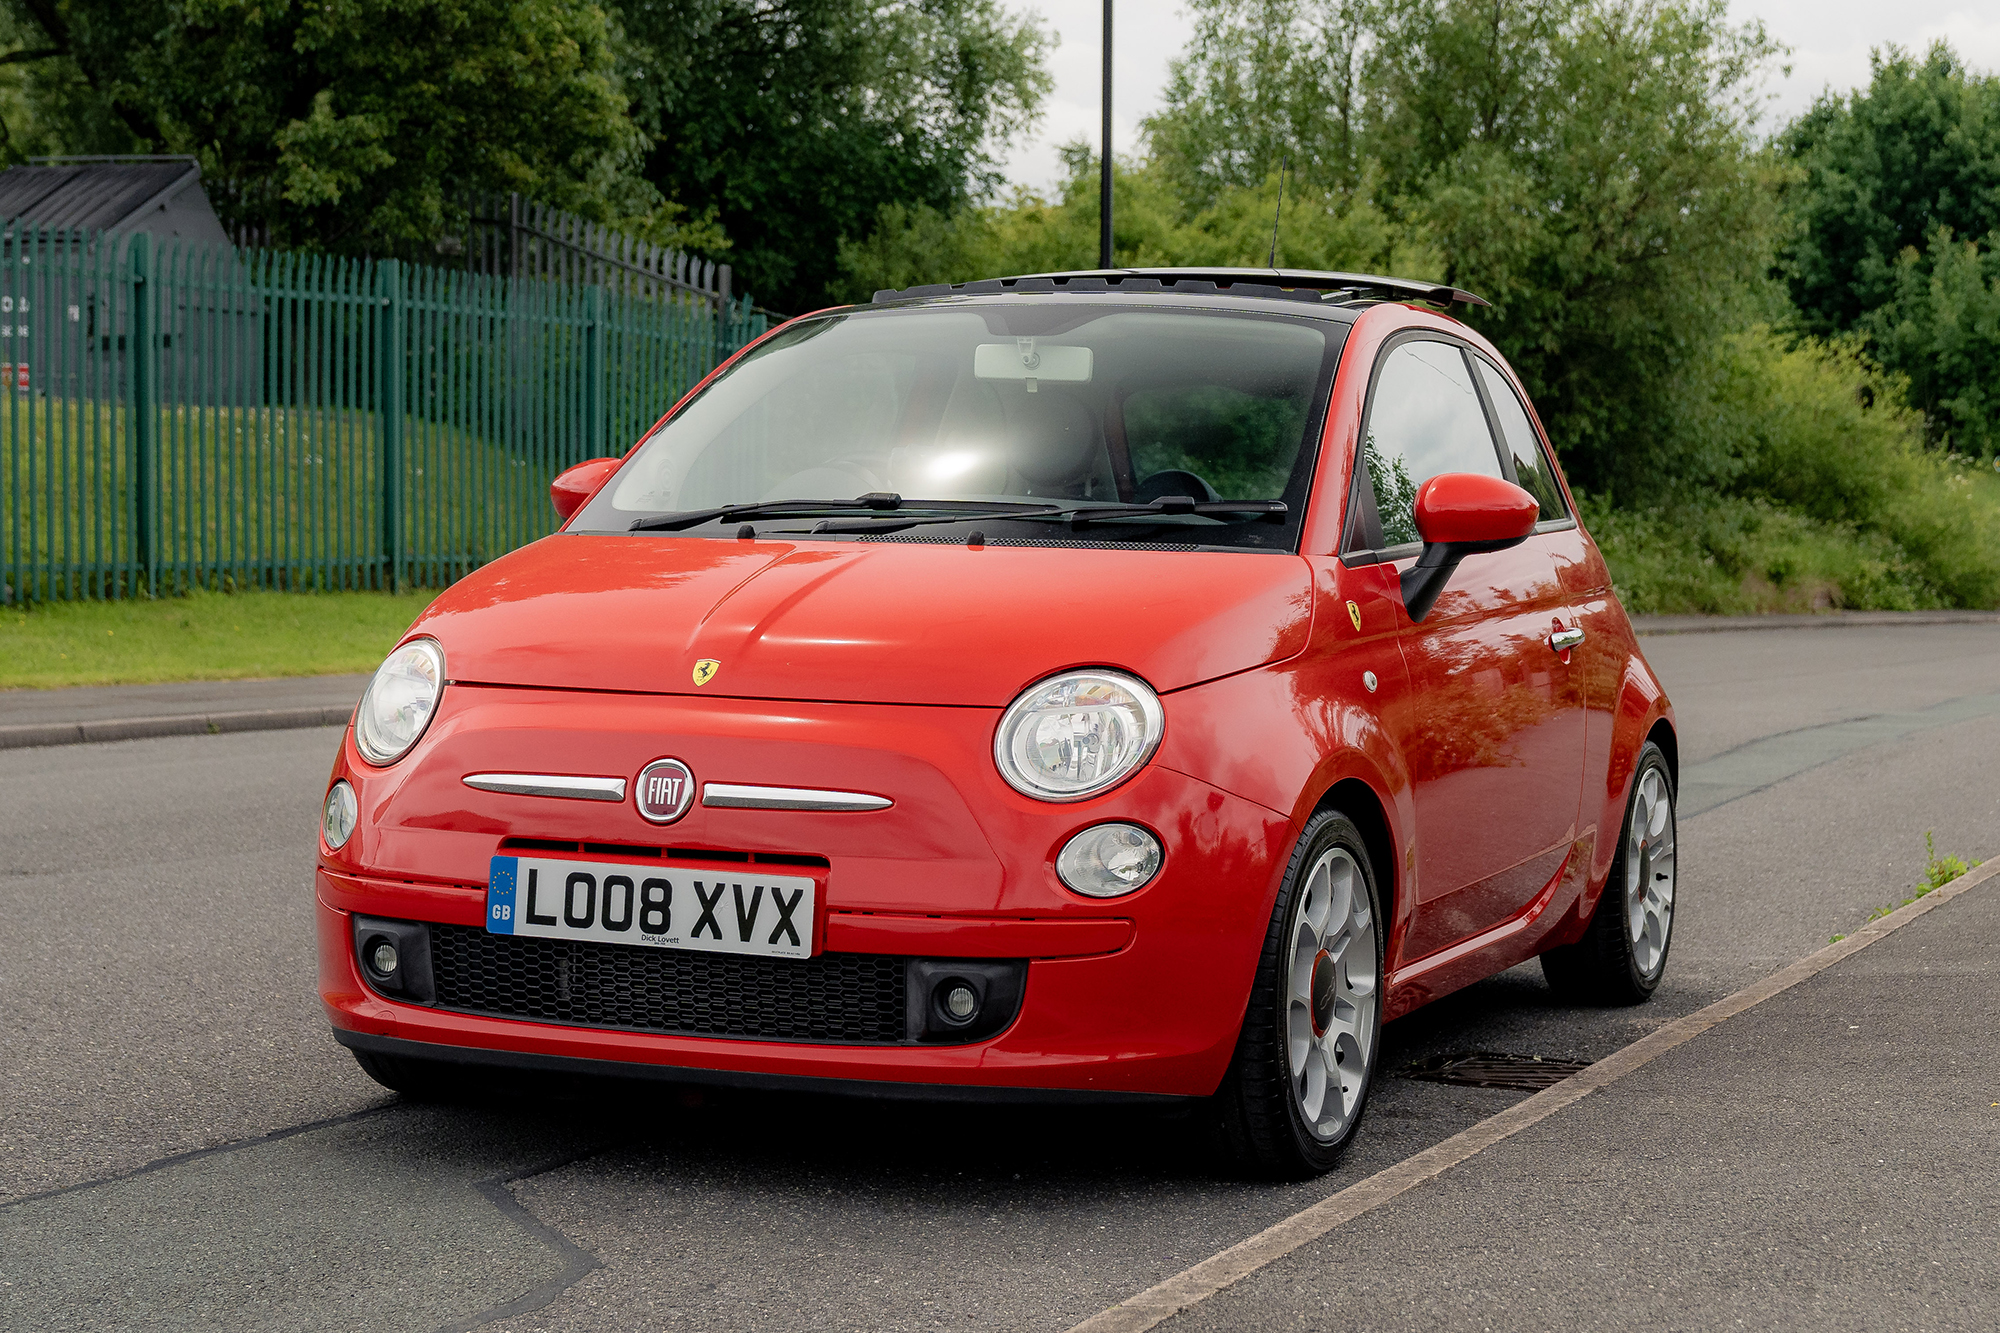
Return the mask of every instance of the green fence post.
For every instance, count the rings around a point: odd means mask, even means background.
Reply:
[[[584,446],[577,461],[597,456],[608,448],[607,395],[606,316],[604,288],[598,284],[585,287],[586,336],[585,341],[585,379]]]
[[[378,265],[378,286],[383,323],[379,344],[382,360],[379,383],[380,429],[380,500],[381,546],[389,588],[401,590],[404,560],[403,542],[404,442],[407,365],[404,289],[400,262],[389,258]]]
[[[156,594],[161,550],[161,502],[159,441],[156,283],[152,282],[153,260],[149,235],[142,232],[131,237],[130,262],[130,413],[135,450],[135,551],[149,596]]]

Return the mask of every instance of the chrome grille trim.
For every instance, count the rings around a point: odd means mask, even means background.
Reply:
[[[623,802],[626,791],[626,778],[614,777],[506,773],[479,773],[463,776],[463,784],[474,789],[508,794],[601,801]]]
[[[863,812],[890,808],[894,801],[878,795],[837,791],[734,784],[706,783],[702,789],[702,805],[710,807],[836,812]]]

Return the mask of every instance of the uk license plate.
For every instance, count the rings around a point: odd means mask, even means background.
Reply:
[[[485,928],[492,933],[791,958],[812,956],[817,886],[813,878],[715,872],[613,862],[498,856],[491,860]]]

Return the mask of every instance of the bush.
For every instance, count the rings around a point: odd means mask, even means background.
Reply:
[[[1584,498],[1584,520],[1604,553],[1621,600],[1632,614],[1693,613],[1731,615],[1854,609],[1912,610],[1944,606],[1947,601],[1926,579],[1909,555],[1889,539],[1786,511],[1763,499],[1708,495],[1680,497],[1670,504],[1639,510],[1613,508],[1593,498]]]
[[[1617,510],[1602,496],[1586,505],[1586,520],[1606,552],[1619,588],[1633,611],[1739,613],[1833,609],[1909,609],[2000,604],[2000,474],[1923,446],[1924,420],[1902,402],[1902,384],[1870,364],[1855,341],[1787,343],[1765,328],[1724,338],[1686,387],[1679,427],[1686,439],[1683,457],[1707,459],[1707,478],[1691,477],[1655,496],[1622,495]]]

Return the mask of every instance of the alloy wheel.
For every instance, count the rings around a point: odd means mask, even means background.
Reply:
[[[1323,853],[1307,875],[1292,937],[1288,973],[1286,1033],[1290,1080],[1299,1113],[1316,1138],[1330,1142],[1342,1136],[1359,1108],[1373,1058],[1378,1023],[1376,923],[1361,870],[1347,851],[1336,846]]]
[[[1643,770],[1634,795],[1625,846],[1626,927],[1635,966],[1649,982],[1663,967],[1672,927],[1675,889],[1675,821],[1672,793],[1662,770],[1655,766]]]

